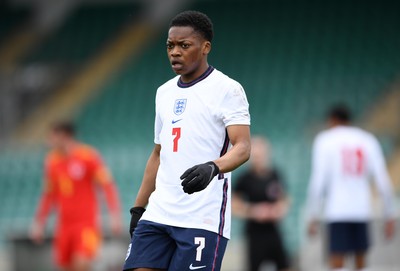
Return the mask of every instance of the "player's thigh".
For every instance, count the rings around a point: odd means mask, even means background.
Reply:
[[[170,226],[165,225],[143,220],[141,220],[135,230],[127,253],[123,270],[167,270],[169,266],[172,257],[175,251],[176,247],[175,241],[170,237],[167,230]]]
[[[341,255],[346,254],[352,251],[353,247],[352,240],[353,236],[351,234],[351,229],[348,222],[335,222],[327,224],[328,240],[328,247],[330,255]]]
[[[352,233],[353,241],[352,239],[353,245],[353,251],[357,254],[361,254],[359,255],[365,254],[368,249],[370,245],[369,226],[370,225],[366,222],[356,222],[351,224]]]
[[[168,271],[195,270],[211,270],[216,271],[220,270],[227,243],[228,240],[219,234],[213,232],[200,229],[191,229],[174,227],[171,231],[171,235],[175,240],[177,247],[172,259]]]
[[[86,265],[86,262],[89,262],[95,258],[99,249],[101,244],[101,240],[100,231],[96,228],[92,226],[87,226],[83,225],[76,228],[73,238],[74,239],[73,244],[72,250],[73,255],[73,259],[77,266],[82,266]]]
[[[284,243],[279,232],[276,232],[272,238],[271,237],[270,242],[274,244],[272,252],[272,261],[276,264],[277,270],[286,270],[290,268],[290,265],[288,256],[285,248]]]
[[[56,232],[53,246],[54,252],[55,261],[57,265],[60,269],[65,269],[70,267],[72,260],[73,254],[72,245],[73,241],[72,237],[73,235],[71,230],[67,228],[62,228],[64,229],[58,229]]]
[[[258,271],[261,265],[266,259],[266,254],[268,254],[268,243],[265,242],[265,238],[262,237],[266,234],[260,234],[257,232],[252,232],[254,233],[249,233],[247,236],[247,251],[248,263],[250,267],[249,270],[254,271]]]

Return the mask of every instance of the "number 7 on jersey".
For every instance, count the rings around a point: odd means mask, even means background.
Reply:
[[[172,135],[175,136],[173,140],[173,152],[177,152],[178,150],[178,142],[181,136],[181,129],[180,127],[176,127],[172,129]]]

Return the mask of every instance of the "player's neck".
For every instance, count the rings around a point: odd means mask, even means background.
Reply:
[[[346,126],[350,126],[350,122],[346,121],[341,121],[333,119],[328,122],[330,128],[333,128]]]
[[[269,170],[268,168],[263,166],[264,167],[253,167],[253,169],[252,169],[254,173],[258,176],[263,176],[267,174]]]
[[[210,66],[209,66],[207,61],[205,61],[205,62],[201,64],[197,70],[192,73],[184,75],[182,74],[180,78],[181,81],[186,84],[194,81],[199,78],[208,70]]]
[[[64,143],[60,150],[62,154],[67,155],[71,154],[76,147],[77,147],[78,143],[76,140],[71,139]]]

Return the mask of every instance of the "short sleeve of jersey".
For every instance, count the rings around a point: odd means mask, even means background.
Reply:
[[[250,125],[250,121],[249,106],[246,95],[243,88],[239,83],[236,82],[231,84],[230,88],[226,94],[221,104],[221,111],[222,119],[226,127],[232,125]]]

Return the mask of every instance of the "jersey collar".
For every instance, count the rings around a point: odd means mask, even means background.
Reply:
[[[177,85],[181,88],[187,88],[192,86],[205,79],[206,78],[213,72],[214,69],[215,68],[210,65],[204,73],[196,79],[188,83],[183,83],[180,77],[177,83]]]

